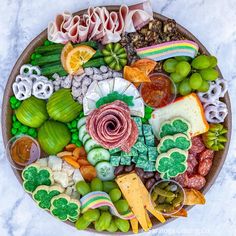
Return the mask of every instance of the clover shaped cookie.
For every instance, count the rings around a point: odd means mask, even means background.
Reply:
[[[51,186],[41,185],[43,186],[38,186],[35,190],[32,195],[34,200],[35,200],[39,207],[45,209],[49,210],[51,206],[51,199],[56,196],[60,194],[64,191],[64,188],[63,188],[59,186]]]
[[[157,147],[158,154],[159,153],[164,153],[170,150],[170,149],[177,148],[182,150],[186,150],[186,151],[190,149],[191,147],[191,140],[184,134],[175,134],[177,135],[170,136],[168,135],[164,137],[160,140],[160,142]]]
[[[69,196],[65,194],[59,194],[59,195],[52,198],[51,202],[51,206],[50,211],[52,215],[59,219],[63,221],[69,220],[73,222],[74,222],[78,219],[80,212],[80,207],[81,205],[79,201],[75,199],[73,199]]]
[[[159,155],[156,161],[156,168],[158,172],[159,172],[162,179],[169,179],[185,172],[187,168],[187,164],[188,152],[175,148],[174,148],[165,153]]]
[[[35,190],[38,186],[43,185],[49,186],[53,184],[54,182],[52,175],[53,175],[51,169],[47,168],[41,168],[39,165],[35,164],[31,164],[24,169],[22,173],[23,182],[23,186],[26,192],[31,193]]]
[[[191,126],[190,125],[187,121],[181,118],[175,118],[170,121],[164,122],[163,122],[160,128],[159,137],[162,138],[167,135],[174,135],[180,133],[187,134],[185,135],[189,136]]]

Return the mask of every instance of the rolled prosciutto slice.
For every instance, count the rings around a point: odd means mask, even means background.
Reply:
[[[131,147],[134,145],[137,140],[138,136],[138,129],[135,122],[132,119],[130,115],[130,111],[126,103],[119,101],[115,101],[104,105],[99,108],[94,110],[87,118],[86,123],[86,127],[91,137],[104,147],[104,148],[111,149],[119,147],[125,152],[130,152]]]

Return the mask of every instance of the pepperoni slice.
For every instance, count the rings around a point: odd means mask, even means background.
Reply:
[[[187,186],[188,188],[192,188],[197,190],[201,190],[205,185],[206,184],[206,180],[204,176],[197,174],[195,175],[194,175],[190,177],[189,177],[187,182],[188,182]]]
[[[176,181],[183,187],[187,187],[188,185],[188,176],[186,171],[185,173],[181,174],[176,177],[175,176],[175,181]]]
[[[205,159],[199,162],[198,171],[199,174],[203,176],[206,176],[209,172],[211,168],[213,160],[212,162],[212,159],[206,158],[208,159]]]
[[[204,150],[206,151],[201,152],[199,156],[199,160],[200,162],[206,159],[211,159],[212,160],[214,156],[214,151],[209,149]]]
[[[206,149],[201,137],[199,136],[195,136],[197,137],[193,137],[191,140],[192,142],[192,146],[189,151],[191,153],[194,155],[198,155],[196,154],[200,153]]]
[[[198,162],[195,156],[196,155],[194,155],[190,153],[188,157],[187,164],[188,165],[187,172],[189,174],[195,174],[196,172],[196,168],[198,164]]]

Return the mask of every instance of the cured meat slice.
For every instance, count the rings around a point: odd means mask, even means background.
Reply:
[[[199,156],[199,162],[200,162],[206,159],[211,159],[212,160],[214,156],[214,151],[209,149],[206,149],[206,150],[200,153]]]
[[[125,152],[129,152],[131,148],[137,140],[138,136],[138,129],[135,122],[131,118],[129,109],[126,103],[117,100],[109,104],[106,104],[95,110],[87,117],[86,123],[86,127],[88,131],[92,138],[102,145],[102,146],[106,148],[111,149],[119,147]]]
[[[206,180],[205,177],[204,177],[200,175],[196,174],[197,175],[194,175],[187,179],[189,180],[186,182],[188,182],[187,187],[189,188],[193,188],[197,190],[201,190],[205,185],[206,184]]]
[[[204,144],[201,138],[201,136],[196,136],[191,139],[192,145],[189,151],[191,153],[194,155],[198,154],[199,153],[200,153],[206,149]]]
[[[198,164],[198,162],[196,158],[193,154],[190,153],[188,157],[187,164],[188,165],[187,169],[187,173],[190,174],[194,174],[196,172],[196,168]]]
[[[199,174],[203,176],[206,176],[209,172],[211,168],[213,160],[212,162],[212,159],[206,158],[208,159],[205,159],[199,162],[198,171]]]
[[[127,5],[122,5],[119,10],[119,12],[110,12],[104,7],[92,7],[88,8],[88,12],[81,16],[73,16],[71,13],[65,12],[56,16],[56,18],[54,22],[49,23],[48,28],[48,40],[58,43],[65,43],[69,41],[76,42],[80,42],[93,39],[94,40],[98,40],[105,44],[112,42],[118,42],[121,38],[121,34],[125,32],[133,32],[137,29],[139,29],[147,23],[153,18],[153,14],[151,6],[150,1],[146,1],[146,2],[128,7]]]

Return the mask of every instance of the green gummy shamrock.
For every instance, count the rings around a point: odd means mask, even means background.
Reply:
[[[23,186],[26,192],[31,193],[39,186],[41,185],[45,185],[49,186],[53,184],[52,172],[51,169],[47,168],[41,168],[39,165],[35,164],[31,164],[24,169],[22,173],[23,182]]]
[[[56,196],[63,192],[65,190],[61,187],[59,186],[51,186],[41,185],[43,186],[38,186],[35,190],[32,195],[34,200],[37,202],[38,206],[44,209],[45,209],[49,210],[51,206],[51,199]]]
[[[189,136],[190,129],[191,127],[189,123],[185,120],[181,118],[174,118],[173,120],[162,123],[161,127],[160,128],[159,137],[162,138],[165,136],[170,135],[174,135],[180,133],[187,134],[185,135]]]
[[[166,136],[161,139],[160,142],[157,147],[158,153],[164,153],[170,150],[170,149],[177,148],[182,150],[186,150],[190,149],[191,145],[191,140],[184,134],[175,134],[177,135],[170,136]]]
[[[50,211],[52,215],[59,219],[63,221],[69,220],[73,222],[77,220],[79,216],[80,212],[80,207],[81,205],[79,201],[75,199],[69,198],[71,197],[65,194],[59,194],[59,195],[52,198],[51,202],[51,206]]]
[[[185,172],[187,168],[187,164],[188,152],[175,148],[170,150],[166,153],[163,153],[159,155],[156,161],[156,168],[158,172],[159,172],[162,179],[167,179],[167,180],[180,174]]]

